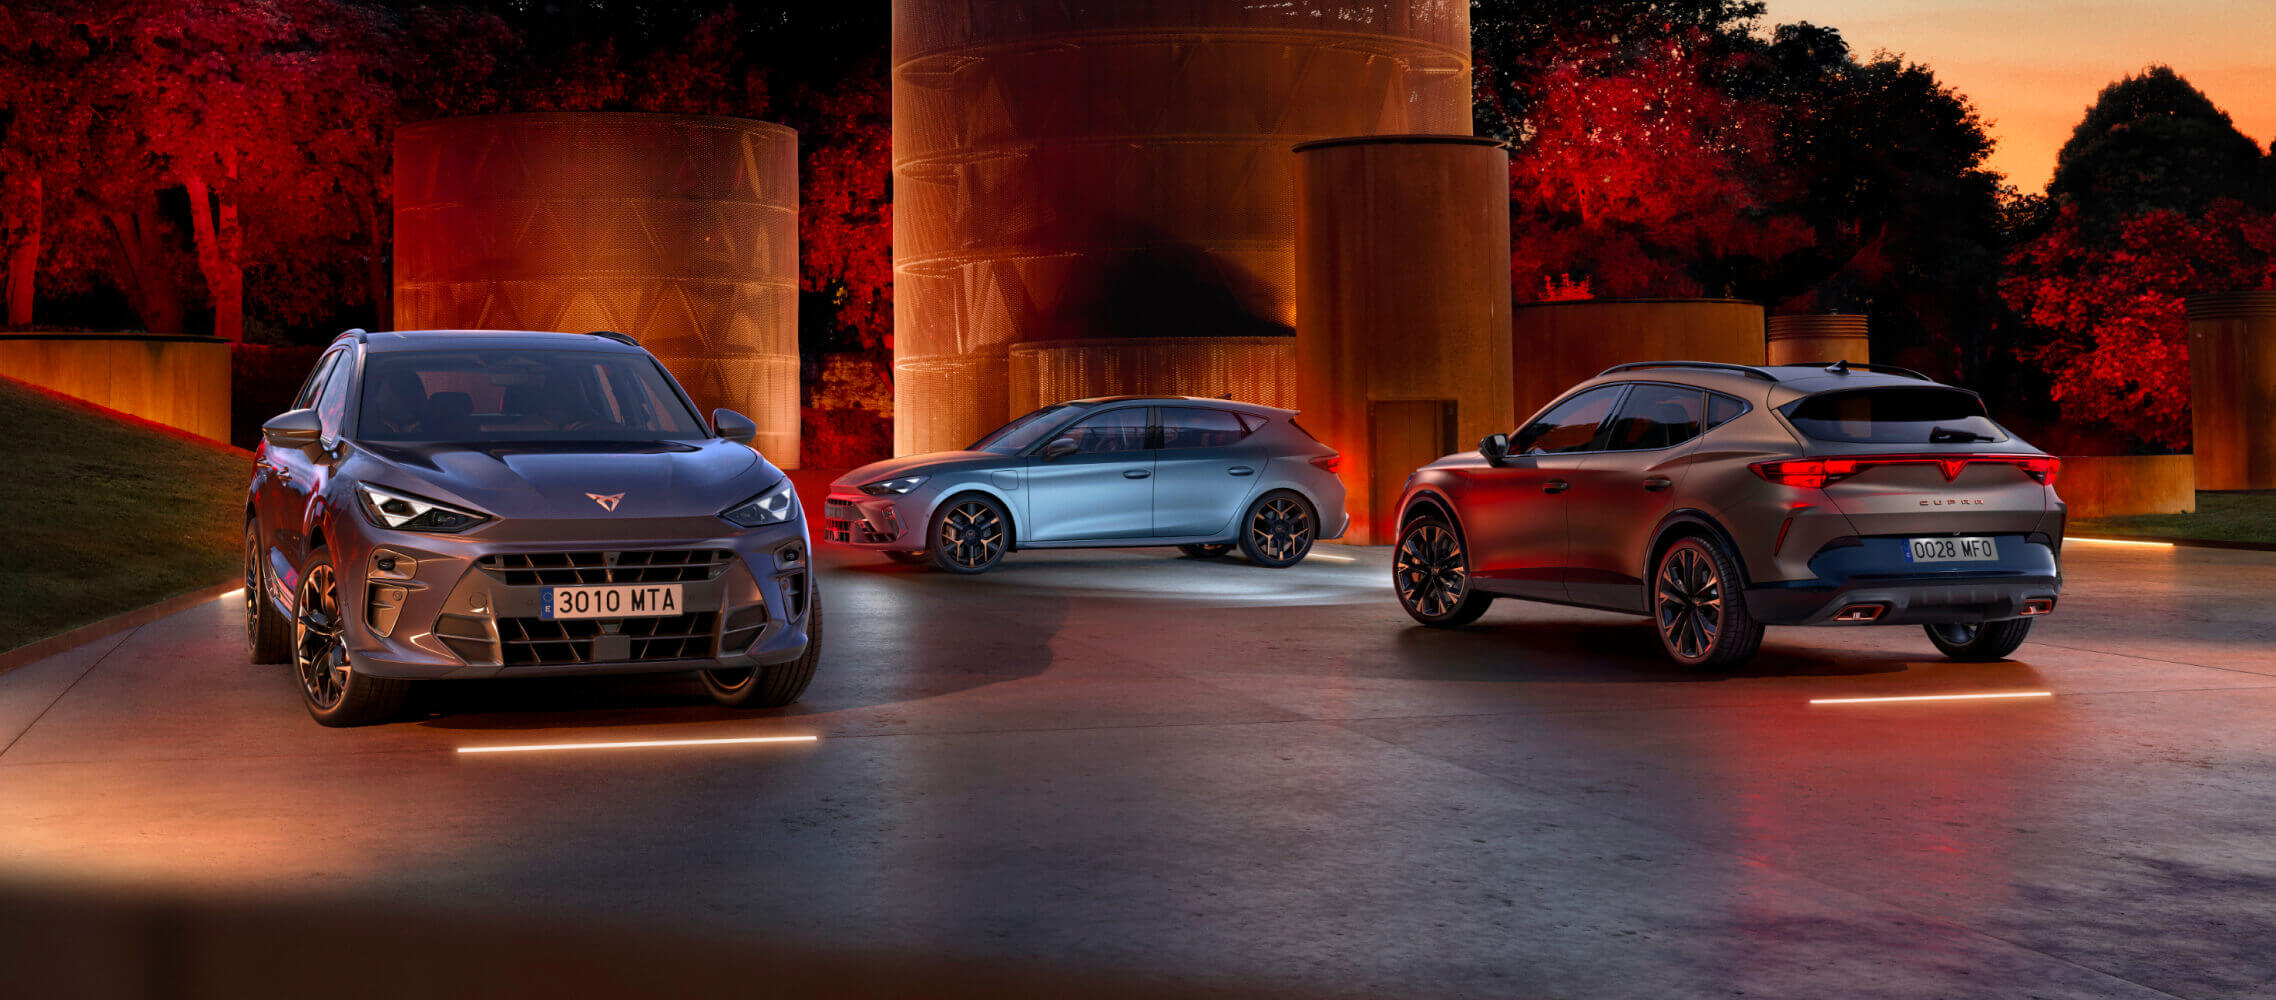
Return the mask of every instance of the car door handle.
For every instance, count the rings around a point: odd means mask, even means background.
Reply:
[[[1672,487],[1672,478],[1655,476],[1644,480],[1643,485],[1646,490],[1653,491],[1663,491]]]
[[[1569,488],[1570,484],[1567,480],[1558,479],[1545,482],[1542,488],[1545,493],[1555,494],[1564,492]]]
[[[1245,466],[1234,466],[1227,469],[1228,475],[1239,476],[1253,475],[1255,469]]]
[[[1125,478],[1135,480],[1149,478],[1152,474],[1151,470],[1135,469],[1126,469],[1123,473]]]

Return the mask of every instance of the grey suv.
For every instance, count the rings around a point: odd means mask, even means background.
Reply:
[[[244,615],[251,660],[293,663],[309,713],[326,726],[373,722],[394,715],[415,680],[695,670],[715,701],[735,707],[779,706],[796,700],[812,678],[820,652],[821,599],[811,572],[806,526],[789,479],[748,445],[757,429],[748,418],[720,409],[709,423],[657,360],[623,335],[459,331],[368,334],[351,330],[323,353],[291,410],[266,423],[245,505]]]
[[[1978,396],[1901,369],[1851,364],[1770,367],[1672,362],[1616,366],[1570,390],[1510,435],[1491,435],[1476,452],[1450,456],[1414,472],[1403,494],[1393,571],[1397,597],[1410,615],[1428,626],[1473,622],[1499,595],[1651,616],[1667,654],[1685,664],[1722,665],[1742,661],[1757,651],[1765,625],[1922,625],[1936,647],[1955,660],[1998,660],[2021,645],[2033,618],[2056,607],[2065,507],[2053,488],[2059,463],[1994,423]]]

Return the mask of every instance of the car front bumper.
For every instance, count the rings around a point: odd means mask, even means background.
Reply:
[[[904,503],[918,494],[875,496],[857,492],[841,492],[834,489],[824,500],[821,527],[822,539],[830,543],[877,550],[922,550],[924,525],[914,523],[920,515],[903,516]]]
[[[352,669],[380,678],[463,679],[744,669],[795,660],[807,649],[816,582],[803,519],[784,525],[698,537],[535,541],[380,530],[367,525],[334,538]],[[677,583],[683,601],[679,615],[555,621],[542,619],[539,609],[548,586],[606,583]]]

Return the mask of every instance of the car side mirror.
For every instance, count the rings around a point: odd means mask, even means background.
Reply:
[[[714,410],[713,421],[716,435],[720,438],[740,444],[749,445],[755,438],[759,429],[753,420],[732,410],[722,408]]]
[[[306,449],[319,444],[322,432],[321,420],[316,410],[306,408],[287,411],[265,422],[262,428],[263,439],[273,448]]]
[[[1490,466],[1501,467],[1509,453],[1509,437],[1502,433],[1495,433],[1487,436],[1481,440],[1478,450]]]
[[[1079,443],[1072,437],[1061,437],[1049,443],[1041,454],[1048,460],[1054,460],[1069,455],[1074,454],[1080,450]]]

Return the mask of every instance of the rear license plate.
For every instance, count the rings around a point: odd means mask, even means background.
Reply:
[[[546,620],[668,616],[681,615],[683,607],[681,585],[613,585],[556,587],[544,588],[539,616]]]
[[[1995,561],[1998,557],[1994,539],[1986,537],[1947,537],[1943,538],[1908,538],[1906,552],[1908,561],[1914,563],[1931,563],[1977,561]]]

